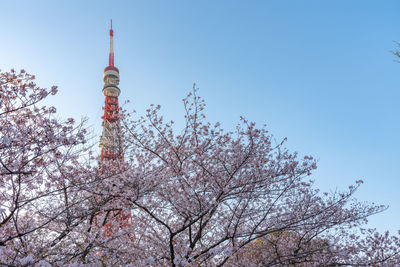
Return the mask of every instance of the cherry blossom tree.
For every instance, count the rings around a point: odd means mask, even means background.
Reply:
[[[242,119],[234,132],[224,132],[219,123],[212,125],[204,120],[204,101],[197,96],[196,89],[184,100],[185,116],[185,126],[179,134],[175,134],[172,121],[167,123],[159,114],[160,106],[151,106],[146,115],[138,119],[129,119],[129,113],[124,121],[124,135],[127,164],[126,175],[120,176],[113,186],[118,188],[121,206],[131,207],[133,223],[129,226],[136,237],[124,241],[126,251],[119,254],[131,255],[131,260],[140,265],[200,266],[245,265],[285,265],[300,262],[311,265],[331,265],[376,264],[399,260],[395,257],[399,251],[399,239],[370,231],[357,234],[369,216],[384,211],[386,207],[358,202],[352,197],[363,181],[357,181],[344,192],[322,193],[315,189],[310,176],[316,167],[316,161],[310,156],[299,157],[297,153],[290,153],[284,146],[285,140],[277,144],[265,128],[258,129],[255,124]],[[259,258],[248,252],[257,242],[269,242]]]
[[[85,128],[85,120],[77,125],[72,118],[63,121],[56,117],[56,108],[43,106],[44,99],[57,93],[57,88],[53,87],[49,90],[39,87],[34,83],[35,77],[22,70],[18,73],[13,70],[0,73],[0,253],[0,265],[13,266],[51,266],[55,265],[62,266],[70,264],[101,263],[107,258],[105,247],[110,249],[112,245],[117,243],[118,231],[113,231],[111,221],[114,226],[119,222],[122,229],[128,218],[119,219],[122,215],[118,200],[108,189],[116,190],[118,183],[118,176],[125,167],[117,162],[105,162],[98,164],[98,158],[92,155],[92,147],[85,144],[90,139]],[[114,263],[121,262],[117,256]],[[128,237],[132,234],[126,233]]]
[[[83,124],[76,125],[70,120],[63,122],[54,118],[55,108],[38,107],[41,100],[57,90],[39,89],[33,82],[33,77],[25,73],[10,72],[1,74],[0,132],[1,188],[0,263],[5,265],[70,266],[263,266],[295,265],[299,266],[382,265],[392,266],[400,263],[399,254],[400,241],[398,237],[363,228],[369,216],[384,211],[387,207],[359,202],[352,197],[363,181],[357,181],[344,192],[321,193],[313,184],[312,175],[317,163],[311,156],[300,156],[285,149],[285,140],[277,143],[265,127],[259,128],[253,123],[242,118],[234,131],[224,131],[219,123],[213,125],[206,121],[204,113],[205,102],[197,95],[197,88],[183,100],[185,114],[183,130],[177,132],[173,121],[166,122],[160,114],[160,107],[152,105],[143,117],[124,111],[121,116],[121,137],[124,141],[124,160],[110,160],[99,162],[84,143],[86,134]]]
[[[354,234],[350,234],[346,231],[339,237],[332,235],[324,235],[324,238],[315,237],[308,234],[293,232],[279,232],[262,237],[240,251],[229,260],[228,265],[241,266],[246,264],[252,266],[355,266],[393,266],[398,265],[399,261],[398,253],[399,247],[399,241],[397,237],[390,236],[386,233],[382,235],[371,229],[361,231],[366,238],[361,238]]]
[[[18,265],[31,263],[34,258],[34,254],[45,254],[44,250],[48,243],[54,242],[63,235],[68,228],[68,222],[72,223],[71,204],[74,200],[70,198],[71,186],[75,179],[76,167],[80,165],[81,155],[76,148],[85,143],[85,130],[82,123],[75,126],[73,119],[61,122],[55,118],[56,108],[43,106],[39,103],[48,96],[56,94],[58,87],[53,87],[49,90],[37,86],[34,82],[35,77],[28,74],[23,70],[19,73],[12,71],[0,73],[0,264]],[[58,223],[59,236],[44,236],[45,231],[51,224]],[[63,228],[60,224],[64,224],[64,233]]]

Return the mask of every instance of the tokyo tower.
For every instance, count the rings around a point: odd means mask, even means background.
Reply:
[[[104,114],[102,117],[103,120],[102,125],[102,134],[100,138],[101,156],[101,160],[108,159],[114,159],[123,158],[123,155],[120,131],[119,105],[118,98],[120,94],[119,83],[119,72],[118,68],[114,66],[114,58],[113,39],[114,33],[112,27],[112,19],[111,22],[111,27],[109,32],[110,38],[110,42],[109,61],[108,65],[104,70],[103,76],[104,86],[102,91],[105,98]]]

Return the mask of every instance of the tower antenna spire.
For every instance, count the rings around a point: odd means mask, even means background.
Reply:
[[[114,58],[113,41],[113,35],[112,22],[112,18],[111,21],[111,25],[109,35],[110,33],[110,43],[109,60],[109,66],[114,66]]]

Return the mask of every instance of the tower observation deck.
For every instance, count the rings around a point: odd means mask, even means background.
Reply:
[[[102,125],[102,134],[100,138],[101,156],[101,160],[106,159],[112,159],[123,158],[122,146],[120,132],[120,119],[118,98],[120,94],[119,83],[119,72],[118,68],[114,66],[114,56],[113,39],[114,33],[112,27],[112,20],[111,22],[111,27],[109,33],[110,39],[109,62],[108,66],[104,69],[103,78],[104,84],[102,92],[105,97],[104,115],[102,117],[103,120]]]

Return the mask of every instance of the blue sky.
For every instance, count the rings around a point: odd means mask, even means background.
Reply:
[[[196,82],[200,89],[200,95],[206,99],[208,119],[213,122],[220,121],[226,129],[232,129],[242,115],[260,125],[266,124],[277,140],[288,137],[287,147],[302,154],[310,154],[319,159],[319,167],[314,176],[317,186],[325,190],[343,189],[360,178],[366,182],[355,196],[360,200],[390,205],[388,211],[370,218],[370,226],[393,231],[400,229],[399,121],[400,113],[400,66],[389,51],[395,48],[394,40],[400,41],[400,1],[369,1],[365,0],[307,1],[161,1],[1,1],[0,70],[23,69],[36,75],[38,84],[44,87],[59,85],[59,94],[48,101],[49,105],[56,106],[61,117],[88,118],[94,134],[99,135],[104,97],[102,93],[102,72],[108,61],[108,37],[109,19],[113,19],[115,34],[115,63],[121,74],[121,101],[131,99],[130,107],[141,113],[152,103],[161,105],[166,118],[178,121],[183,116],[181,100]]]

